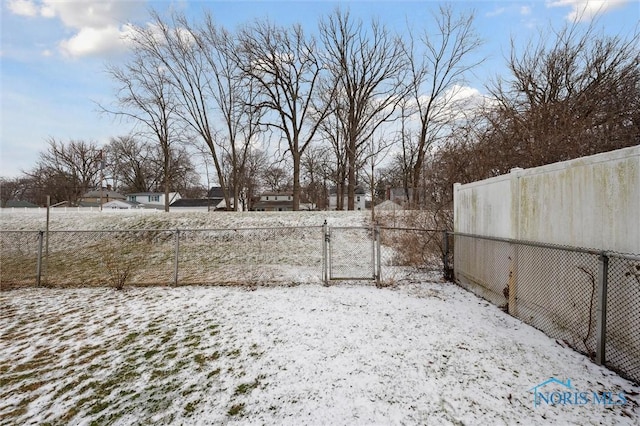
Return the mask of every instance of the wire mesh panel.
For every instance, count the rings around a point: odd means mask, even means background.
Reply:
[[[598,351],[604,340],[605,364],[631,380],[640,381],[640,257],[632,255],[622,255],[578,248],[557,246],[460,234],[455,234],[455,248],[454,259],[456,280],[460,285],[502,307],[512,315],[541,330],[547,335],[596,360]],[[598,334],[599,294],[602,288],[607,307],[604,311],[606,338]]]
[[[7,289],[17,287],[34,286],[37,281],[38,254],[40,237],[40,231],[4,231],[0,233],[0,289]]]
[[[606,331],[605,365],[622,373],[640,384],[640,257],[612,254],[609,256],[608,269],[607,314]]]
[[[423,270],[442,270],[443,243],[442,239],[445,234],[441,231],[407,228],[392,228],[382,227],[380,231],[380,251],[381,275],[380,280],[384,283],[394,282],[405,277],[417,268]]]
[[[126,284],[140,285],[171,284],[173,280],[175,244],[174,231],[160,230],[138,230],[134,231],[50,231],[43,255],[43,284],[51,286],[120,286]]]
[[[357,227],[331,227],[329,233],[329,251],[330,255],[329,268],[329,277],[333,280],[371,280],[375,279],[375,249],[374,230],[371,228]]]
[[[222,284],[293,283],[320,282],[322,274],[322,227],[281,227],[271,228],[200,230],[180,230],[179,255],[178,268],[179,272],[178,283],[182,285],[189,284]]]
[[[564,342],[574,349],[593,358],[596,351],[596,315],[598,303],[597,296],[598,258],[597,254],[542,247],[514,244],[514,248],[517,252],[516,276],[510,289],[509,312],[529,324],[543,331],[549,336]]]
[[[455,249],[454,254],[454,262],[455,276],[461,286],[488,300],[497,306],[506,307],[508,300],[508,293],[509,281],[512,277],[515,254],[513,248],[509,243],[456,234],[454,238]]]

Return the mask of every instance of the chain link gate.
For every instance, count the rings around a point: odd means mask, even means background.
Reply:
[[[380,281],[380,232],[378,227],[329,227],[325,226],[325,255],[327,260],[325,265],[329,273],[324,276],[330,280],[371,280]]]

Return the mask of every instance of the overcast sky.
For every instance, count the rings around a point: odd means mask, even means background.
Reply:
[[[145,25],[150,7],[164,13],[173,7],[195,18],[206,9],[212,12],[217,21],[231,28],[258,18],[267,17],[280,24],[300,23],[310,31],[314,30],[320,17],[330,13],[338,6],[363,19],[378,17],[393,30],[404,31],[408,21],[416,27],[440,4],[434,1],[247,1],[177,0],[173,1],[113,0],[3,0],[0,12],[2,28],[0,54],[1,75],[0,156],[0,177],[14,177],[34,166],[49,137],[64,141],[72,139],[94,140],[101,144],[108,143],[109,137],[128,134],[133,124],[120,122],[98,113],[96,103],[107,105],[113,102],[114,86],[104,72],[106,63],[116,63],[123,58],[126,48],[121,36],[126,33],[128,23]],[[483,85],[491,76],[504,72],[504,55],[508,52],[511,35],[522,42],[550,24],[556,27],[580,17],[585,26],[593,15],[600,11],[599,23],[607,33],[627,35],[634,31],[640,20],[640,0],[587,1],[583,0],[538,0],[534,1],[454,1],[454,7],[463,10],[476,10],[476,29],[485,41],[482,54],[489,58],[469,82],[470,90],[485,92]]]

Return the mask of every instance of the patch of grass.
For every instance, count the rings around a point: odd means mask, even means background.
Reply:
[[[207,361],[205,356],[201,354],[196,354],[194,357],[195,362],[200,366],[203,366],[206,362]]]
[[[227,355],[231,358],[237,358],[240,356],[241,352],[241,350],[239,349],[235,349],[233,350],[228,352]]]
[[[54,394],[52,400],[56,400],[73,389],[79,386],[92,377],[86,374],[82,374],[75,380],[71,381],[61,388]]]
[[[159,379],[163,379],[171,375],[171,372],[168,370],[154,369],[151,374],[150,381],[153,381]]]
[[[101,412],[110,406],[112,404],[108,401],[103,400],[97,402],[91,406],[88,412],[89,415],[93,415],[97,414]]]
[[[228,412],[227,412],[229,416],[235,416],[240,414],[244,409],[245,405],[244,403],[239,403],[241,404],[235,404],[229,408]]]
[[[130,345],[132,343],[139,337],[140,333],[138,332],[132,332],[127,335],[123,341],[122,344],[124,346]]]
[[[258,350],[259,348],[259,347],[256,343],[252,344],[250,348],[252,350],[249,352],[249,356],[256,358],[260,357],[262,354],[263,353]]]
[[[46,384],[48,382],[41,381],[37,381],[39,382],[35,382],[28,384],[23,384],[15,393],[22,394],[33,392],[38,389],[42,386]]]
[[[194,348],[200,345],[201,337],[199,334],[194,334],[185,338],[183,341],[184,345],[190,347]]]
[[[213,370],[207,375],[207,379],[211,379],[211,378],[220,374],[221,370],[222,369],[218,368],[214,370]]]
[[[193,401],[188,403],[187,403],[184,408],[184,410],[185,414],[189,415],[193,414],[194,411],[195,413],[196,408],[200,401]]]
[[[159,353],[159,350],[153,349],[146,351],[143,356],[144,356],[145,359],[148,359]]]
[[[172,328],[174,329],[167,330],[160,340],[160,344],[163,345],[170,341],[175,335],[177,332],[177,328]]]
[[[266,377],[263,375],[259,375],[253,382],[245,383],[241,384],[237,386],[234,392],[234,396],[236,396],[248,393],[259,386],[260,385],[260,381],[264,379]]]

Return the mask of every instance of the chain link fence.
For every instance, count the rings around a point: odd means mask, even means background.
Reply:
[[[241,229],[92,231],[58,231],[42,232],[0,231],[0,253],[1,257],[0,284],[2,289],[39,285],[58,287],[80,286],[169,285],[214,284],[237,284],[322,282],[322,227],[245,228]]]
[[[55,287],[78,286],[171,285],[209,284],[229,285],[327,283],[332,280],[353,279],[373,281],[380,285],[388,285],[408,277],[417,269],[444,272],[445,278],[455,278],[456,282],[559,341],[635,381],[640,383],[640,256],[424,229],[381,227],[330,227],[322,226],[264,228],[218,229],[83,231],[0,231],[0,289],[43,285]]]
[[[456,233],[451,233],[455,242],[453,257],[456,281],[463,287],[475,293],[562,343],[635,381],[640,383],[640,256],[614,253],[579,248],[558,246]]]
[[[423,271],[441,275],[443,266],[444,256],[446,249],[444,245],[447,235],[445,231],[414,228],[403,228],[379,227],[380,237],[379,263],[381,267],[381,283],[391,284],[407,277],[417,269]]]
[[[2,231],[0,234],[0,290],[15,286],[19,287],[37,285],[41,256],[38,251],[42,246],[41,242],[44,234],[42,231]]]
[[[266,228],[209,229],[78,231],[52,231],[46,232],[0,231],[0,285],[2,289],[30,286],[68,287],[72,286],[177,285],[206,284],[229,285],[327,283],[332,280],[361,280],[374,281],[378,284],[391,284],[405,277],[417,268],[439,270],[442,250],[440,246],[443,232],[412,229],[368,227],[330,227],[318,226]]]

